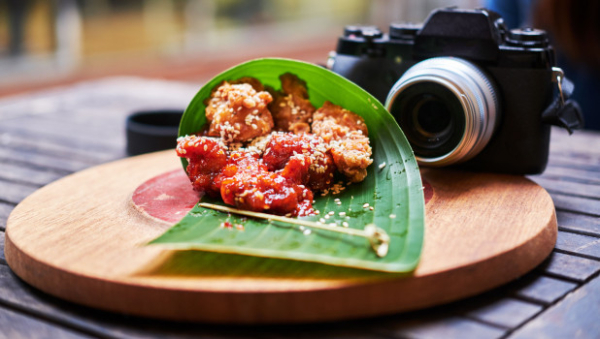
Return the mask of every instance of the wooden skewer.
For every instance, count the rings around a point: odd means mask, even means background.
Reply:
[[[389,248],[390,238],[385,231],[373,224],[367,224],[363,230],[351,228],[344,228],[325,225],[309,221],[289,218],[280,216],[257,212],[241,210],[225,206],[202,202],[198,202],[199,206],[225,212],[248,216],[262,219],[271,220],[317,229],[362,237],[368,239],[377,256],[384,257],[387,255]]]

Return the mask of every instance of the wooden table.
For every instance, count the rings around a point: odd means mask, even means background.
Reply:
[[[183,109],[200,85],[147,79],[118,77],[83,83],[30,94],[0,99],[0,337],[162,337],[176,338],[283,337],[304,337],[459,338],[527,338],[538,337],[561,338],[567,337],[600,338],[600,176],[600,133],[580,131],[571,136],[558,129],[553,130],[549,167],[543,175],[530,177],[551,193],[557,211],[559,231],[556,247],[551,256],[532,272],[509,284],[476,297],[431,309],[379,318],[347,322],[296,326],[269,326],[251,327],[177,323],[143,319],[100,311],[69,303],[47,295],[29,286],[12,273],[4,258],[4,232],[7,217],[16,204],[41,186],[81,169],[125,157],[124,117],[137,110],[170,108]]]

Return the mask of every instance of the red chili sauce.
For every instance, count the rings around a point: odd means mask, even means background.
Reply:
[[[330,151],[320,146],[323,142],[318,137],[308,134],[295,135],[290,133],[274,133],[265,148],[264,155],[257,151],[244,150],[230,151],[220,140],[201,136],[190,136],[180,139],[177,148],[177,154],[187,159],[189,163],[187,169],[188,175],[195,190],[206,193],[213,197],[221,197],[225,203],[246,210],[290,216],[307,216],[315,213],[312,207],[313,195],[311,189],[322,190],[332,186],[335,167]]]

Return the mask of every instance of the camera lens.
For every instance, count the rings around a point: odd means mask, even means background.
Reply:
[[[408,69],[392,88],[386,101],[386,107],[395,118],[404,132],[414,151],[417,159],[420,163],[435,166],[443,166],[465,161],[475,156],[487,145],[497,125],[498,102],[493,84],[480,68],[466,60],[450,57],[443,57],[425,60]]]
[[[421,157],[436,158],[451,152],[459,140],[464,128],[464,117],[460,102],[450,90],[437,83],[424,81],[407,88],[394,102],[390,110],[395,113],[400,112],[404,114],[395,114],[395,117],[402,128],[415,153]]]

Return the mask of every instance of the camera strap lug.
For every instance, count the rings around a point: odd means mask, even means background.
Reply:
[[[557,83],[559,94],[561,100],[561,104],[564,105],[565,101],[562,86],[562,82],[564,78],[564,73],[562,69],[558,67],[552,67],[552,81]]]
[[[558,91],[558,95],[542,114],[542,120],[546,123],[567,129],[570,134],[572,134],[574,129],[578,129],[583,127],[583,118],[580,107],[576,101],[569,99],[574,90],[574,86],[572,82],[564,76],[564,73],[562,69],[558,67],[552,67],[552,81],[557,83]]]

